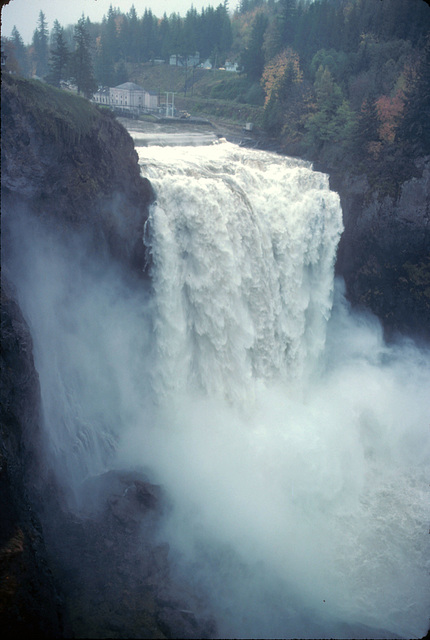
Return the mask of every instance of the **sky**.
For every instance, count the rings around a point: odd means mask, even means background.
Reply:
[[[128,13],[133,3],[140,18],[146,8],[150,9],[158,17],[162,17],[165,12],[168,16],[174,12],[184,16],[192,5],[199,13],[203,7],[211,6],[216,7],[224,0],[75,0],[64,2],[64,0],[10,0],[9,4],[3,4],[5,0],[2,0],[1,30],[2,36],[9,37],[15,24],[25,44],[30,44],[37,23],[40,10],[44,12],[50,31],[56,18],[64,28],[70,24],[76,24],[83,12],[93,22],[101,22],[103,15],[107,14],[110,5]],[[230,2],[230,7],[234,9],[236,2]]]

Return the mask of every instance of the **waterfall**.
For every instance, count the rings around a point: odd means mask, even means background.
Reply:
[[[406,340],[395,345],[385,345],[378,321],[371,316],[350,312],[340,282],[334,280],[334,262],[342,225],[339,197],[329,189],[327,177],[303,162],[223,143],[176,147],[137,147],[143,174],[152,181],[156,195],[144,236],[152,276],[149,292],[109,261],[90,254],[84,238],[70,232],[66,242],[44,223],[17,212],[10,224],[6,264],[33,337],[35,363],[40,379],[47,462],[65,487],[78,494],[83,479],[111,468],[145,468],[153,482],[161,483],[172,504],[159,536],[169,543],[172,573],[185,579],[217,621],[219,637],[375,637],[422,637],[427,631],[430,557],[428,527],[430,354]]]
[[[290,160],[271,154],[243,149],[225,143],[196,149],[177,147],[140,148],[141,163],[159,195],[150,215],[146,237],[153,261],[153,281],[157,313],[156,329],[162,387],[187,387],[210,394],[248,402],[257,381],[272,379],[295,380],[314,365],[324,346],[327,321],[330,315],[333,291],[333,268],[337,245],[342,228],[341,213],[338,196],[329,190],[327,176],[313,171],[306,163]]]

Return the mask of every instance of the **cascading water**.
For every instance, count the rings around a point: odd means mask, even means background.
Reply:
[[[342,225],[338,196],[328,189],[328,179],[304,163],[222,142],[204,147],[138,147],[143,172],[158,193],[144,234],[151,264],[152,293],[144,292],[112,266],[88,256],[82,238],[69,239],[67,247],[39,223],[17,215],[12,226],[8,266],[31,329],[41,386],[48,456],[62,483],[77,491],[83,478],[111,467],[146,467],[153,481],[162,483],[173,504],[160,535],[170,543],[172,565],[189,583],[217,620],[219,637],[422,637],[428,628],[429,550],[427,494],[429,478],[428,393],[430,386],[429,352],[407,343],[385,346],[377,320],[350,313],[332,270]]]
[[[324,346],[326,326],[332,304],[334,259],[342,225],[338,196],[329,190],[327,176],[314,172],[306,165],[273,155],[240,149],[228,143],[194,149],[191,157],[189,148],[151,148],[149,156],[141,149],[141,162],[158,195],[158,200],[151,213],[147,235],[154,265],[153,280],[157,310],[157,340],[163,386],[204,391],[210,395],[243,399],[248,403],[255,383],[261,379],[297,379],[304,370],[312,366]]]

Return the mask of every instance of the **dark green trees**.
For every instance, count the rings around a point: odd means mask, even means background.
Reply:
[[[259,80],[263,73],[265,62],[264,51],[263,47],[264,43],[264,37],[268,24],[268,17],[263,13],[258,13],[254,19],[252,26],[251,33],[248,45],[243,52],[241,58],[242,65],[245,72],[251,80]]]
[[[72,68],[72,74],[77,87],[77,91],[87,97],[91,97],[97,86],[94,78],[91,54],[90,45],[90,39],[83,15],[75,27],[74,32],[74,40],[76,48],[72,56],[71,64]]]
[[[20,71],[22,75],[27,76],[29,73],[30,68],[29,65],[29,60],[26,48],[24,44],[21,36],[15,25],[12,31],[12,36],[13,52]]]
[[[61,80],[66,78],[66,73],[70,56],[69,51],[66,45],[64,35],[64,31],[57,19],[54,23],[52,35],[52,45],[50,53],[50,62],[49,60],[50,71],[47,77],[48,82],[59,88]]]
[[[49,57],[48,40],[48,29],[44,13],[40,10],[38,25],[33,35],[33,54],[35,66],[34,72],[38,76],[42,78],[47,74],[49,70],[48,61]]]

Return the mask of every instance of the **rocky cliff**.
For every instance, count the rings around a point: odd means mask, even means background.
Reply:
[[[5,75],[2,79],[1,103],[2,123],[2,150],[1,154],[2,174],[1,188],[3,217],[9,215],[9,210],[24,207],[37,216],[49,220],[51,225],[66,233],[70,228],[91,235],[95,249],[108,250],[115,257],[131,264],[138,270],[143,271],[145,258],[142,237],[148,204],[154,196],[149,181],[141,177],[133,142],[109,111],[100,111],[83,98],[60,91],[39,83]]]
[[[38,453],[40,438],[40,393],[38,376],[34,367],[31,337],[26,323],[7,283],[3,280],[1,299],[1,349],[0,426],[0,508],[1,516],[0,539],[0,615],[2,631],[6,637],[16,637],[38,635],[45,637],[59,637],[63,630],[61,601],[49,563],[41,523],[35,508],[35,490],[34,485],[43,474]]]
[[[39,379],[34,364],[31,334],[17,302],[17,294],[8,281],[8,237],[13,217],[25,212],[25,220],[40,219],[66,247],[71,236],[85,237],[84,250],[99,253],[137,278],[144,278],[145,258],[143,232],[149,205],[154,196],[149,181],[141,177],[132,139],[109,112],[101,111],[82,98],[61,92],[42,84],[6,75],[2,80],[2,233],[5,250],[2,254],[2,356],[0,471],[1,542],[0,559],[0,614],[2,631],[9,637],[136,637],[140,638],[207,637],[213,633],[212,623],[194,616],[191,601],[183,598],[184,585],[175,585],[169,576],[169,546],[157,543],[155,535],[164,504],[161,490],[139,474],[109,474],[94,480],[85,493],[99,508],[72,515],[66,506],[54,476],[44,465]]]
[[[430,337],[430,156],[416,160],[416,176],[400,184],[397,196],[385,195],[370,187],[366,175],[352,175],[347,172],[341,173],[339,168],[330,174],[331,187],[340,193],[345,229],[340,242],[336,270],[345,279],[347,296],[354,306],[369,310],[379,317],[389,338],[401,334],[428,341]]]

